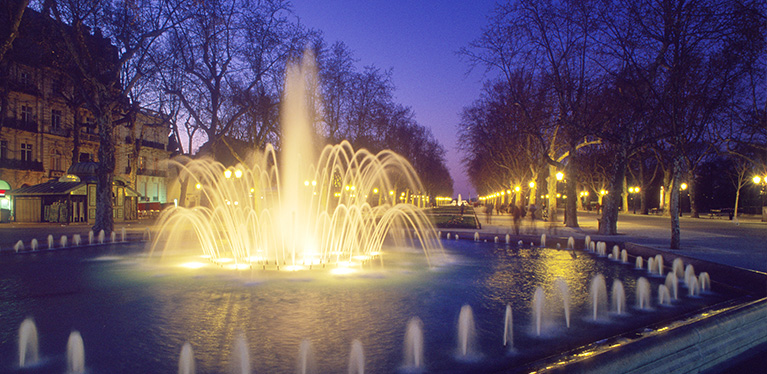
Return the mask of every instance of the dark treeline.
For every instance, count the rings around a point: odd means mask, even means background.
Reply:
[[[75,87],[71,100],[74,106],[81,105],[93,113],[100,137],[99,162],[100,189],[95,230],[112,231],[111,184],[114,174],[114,126],[136,126],[135,115],[142,108],[158,112],[172,124],[171,140],[183,154],[191,155],[201,144],[211,148],[229,147],[231,138],[260,150],[268,143],[280,145],[280,105],[286,64],[300,59],[307,48],[316,56],[318,97],[310,98],[317,138],[323,143],[334,143],[346,138],[356,148],[365,148],[374,152],[389,148],[409,159],[421,177],[428,194],[452,194],[452,181],[445,163],[445,151],[428,129],[416,122],[411,108],[395,102],[391,72],[372,65],[359,68],[351,50],[341,42],[329,43],[324,40],[321,31],[306,28],[292,11],[290,2],[282,0],[222,0],[200,1],[170,0],[35,0],[29,1],[7,0],[3,6],[7,8],[11,27],[0,38],[0,63],[16,37],[14,33],[26,5],[53,21],[49,26],[50,35],[58,35],[55,60],[69,84]],[[93,56],[92,43],[103,37],[114,46],[107,55]],[[136,145],[135,154],[140,150],[141,139],[132,139]],[[130,159],[137,164],[138,156]]]
[[[521,186],[529,191],[531,205],[543,190],[551,192],[546,203],[554,220],[557,205],[555,172],[564,172],[564,183],[565,225],[576,228],[580,191],[590,191],[592,199],[602,191],[602,234],[615,234],[619,208],[627,209],[628,186],[640,187],[641,212],[648,213],[650,200],[671,217],[671,248],[679,248],[680,194],[689,195],[691,216],[699,216],[703,176],[711,176],[711,165],[727,165],[732,173],[738,191],[752,175],[767,175],[767,56],[766,52],[767,8],[763,0],[604,0],[570,1],[521,0],[499,2],[480,37],[460,52],[477,68],[486,69],[490,77],[481,98],[464,110],[460,137],[469,176],[481,194]],[[538,182],[535,187],[527,188],[530,181]]]

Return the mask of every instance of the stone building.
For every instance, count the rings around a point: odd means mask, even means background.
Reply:
[[[53,19],[27,8],[12,48],[0,64],[0,161],[0,184],[4,182],[13,190],[45,183],[63,176],[74,162],[98,162],[99,135],[94,117],[82,103],[78,103],[75,87],[55,61],[64,53],[56,50],[62,46],[51,26]],[[170,153],[167,149],[170,124],[157,113],[142,109],[130,116],[131,121],[124,121],[128,116],[128,107],[114,113],[116,157],[115,181],[139,192],[138,210],[142,203],[166,203],[166,170],[162,161],[167,159]],[[94,32],[92,44],[100,56],[116,55],[114,48],[99,32]],[[6,35],[7,25],[0,25],[0,34]],[[130,168],[134,159],[138,168]],[[131,214],[127,214],[122,218],[133,218]]]

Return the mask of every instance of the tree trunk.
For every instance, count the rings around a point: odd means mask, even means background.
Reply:
[[[664,170],[664,177],[662,187],[662,193],[663,193],[661,201],[663,212],[663,216],[670,216],[670,204],[672,184],[673,184],[672,177],[672,170]]]
[[[649,214],[649,209],[647,204],[648,188],[648,184],[645,183],[644,173],[645,171],[645,167],[643,162],[640,162],[639,174],[639,178],[641,186],[640,195],[639,193],[640,199],[640,206],[641,214],[645,215]]]
[[[602,212],[601,223],[599,233],[603,235],[617,235],[617,229],[618,213],[621,202],[621,196],[622,186],[625,175],[627,158],[625,150],[621,149],[618,153],[616,158],[612,166],[612,170],[608,188],[608,194],[602,197]]]
[[[565,200],[565,226],[568,227],[575,228],[579,227],[578,223],[577,214],[577,166],[576,147],[572,146],[570,151],[569,160],[566,170],[566,175],[565,196],[567,197]]]
[[[547,178],[548,196],[548,222],[557,222],[557,196],[556,198],[557,190],[557,185],[556,174],[557,170],[555,166],[549,165],[549,174]]]
[[[624,175],[622,180],[621,191],[621,201],[622,211],[625,212],[629,212],[630,208],[629,207],[629,200],[628,187],[627,178],[625,174]]]
[[[739,197],[742,184],[738,180],[738,187],[736,190],[736,196],[733,215],[734,223],[737,225],[739,225],[738,215]]]
[[[70,108],[74,114],[74,120],[72,126],[72,136],[73,142],[72,155],[71,160],[73,165],[79,162],[79,157],[81,141],[81,122],[82,120],[80,116],[79,111],[77,106],[70,106]]]
[[[668,192],[669,198],[669,207],[671,230],[671,234],[670,249],[681,249],[680,226],[680,203],[680,190],[681,168],[681,156],[678,155],[674,157],[671,182],[672,182]]]
[[[97,181],[98,179],[96,204],[97,204],[95,223],[93,227],[93,232],[98,232],[103,229],[108,237],[114,228],[112,182],[114,177],[115,163],[115,146],[113,136],[112,111],[110,105],[98,118],[99,137],[100,143],[98,152],[99,164],[97,171]]]
[[[699,212],[698,207],[696,201],[697,188],[695,178],[694,171],[688,169],[687,174],[688,194],[690,206],[690,216],[693,218],[699,218]]]

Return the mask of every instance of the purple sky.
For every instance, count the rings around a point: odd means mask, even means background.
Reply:
[[[295,13],[307,27],[322,30],[327,44],[342,40],[352,51],[360,66],[374,65],[383,69],[393,69],[396,101],[413,109],[418,122],[431,129],[434,135],[447,151],[448,166],[454,181],[454,195],[477,196],[464,172],[456,145],[456,134],[462,108],[477,99],[482,87],[483,69],[478,69],[467,76],[469,65],[455,52],[477,38],[495,4],[495,0],[385,0],[292,0]]]

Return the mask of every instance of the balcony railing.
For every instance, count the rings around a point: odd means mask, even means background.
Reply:
[[[37,133],[38,131],[38,126],[37,122],[33,121],[25,121],[21,119],[11,118],[4,118],[4,127],[17,129],[19,130]]]
[[[162,177],[166,177],[167,173],[166,171],[160,170],[145,169],[139,168],[136,174],[148,176]]]
[[[163,150],[165,150],[166,146],[162,143],[145,140],[142,140],[142,146],[158,149]]]
[[[47,133],[54,135],[65,137],[69,137],[71,132],[71,130],[66,128],[55,128],[49,127],[47,131]]]
[[[10,159],[0,159],[0,168],[19,170],[44,171],[43,164],[42,162],[34,161],[29,161]]]
[[[35,96],[41,96],[41,93],[36,84],[31,82],[26,84],[17,79],[9,79],[8,82],[9,88],[13,91],[21,92],[24,93]]]

